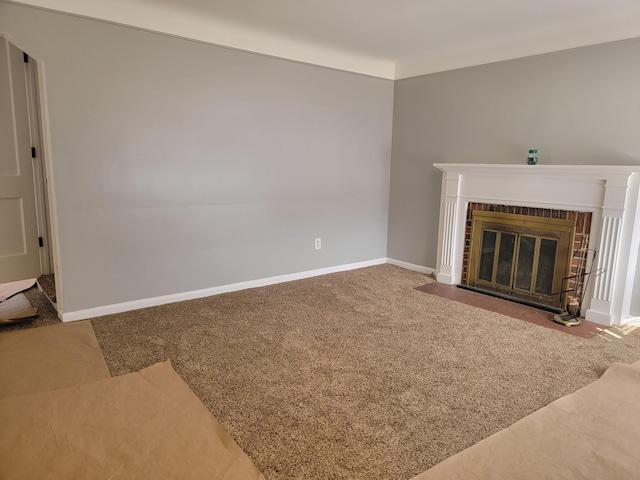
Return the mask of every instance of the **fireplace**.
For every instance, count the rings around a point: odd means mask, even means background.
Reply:
[[[511,296],[515,294],[525,299],[553,307],[562,307],[568,295],[579,294],[583,313],[588,320],[605,325],[617,325],[640,322],[640,317],[630,314],[634,283],[640,286],[640,279],[634,279],[640,246],[640,166],[606,166],[434,164],[443,174],[436,272],[438,281],[447,284],[471,285]],[[588,283],[573,284],[577,270],[596,272]],[[480,235],[471,240],[475,221]],[[558,259],[563,251],[570,256]]]
[[[586,268],[588,236],[591,220],[591,213],[553,209],[541,209],[507,205],[500,205],[471,202],[467,207],[463,266],[461,283],[473,289],[495,293],[510,299],[561,311],[569,299],[581,300]]]

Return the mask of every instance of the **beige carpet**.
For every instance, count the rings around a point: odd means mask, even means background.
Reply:
[[[640,359],[640,330],[609,340],[602,337],[583,339],[414,290],[431,278],[390,265],[385,265],[98,318],[91,321],[112,375],[126,374],[167,359],[269,479],[407,479],[553,401],[599,378],[612,361],[631,362]]]
[[[171,358],[174,367],[269,479],[316,478],[408,479],[543,406],[597,379],[614,360],[629,363],[640,359],[640,329],[627,334],[582,339],[412,289],[429,281],[429,277],[388,265],[359,270],[94,319],[92,323],[112,374],[120,376]],[[1,327],[1,332],[60,323],[45,297],[34,288],[26,292],[32,304],[40,309],[38,317],[23,324]]]
[[[57,299],[56,297],[55,276],[54,274],[46,274],[38,277],[37,281],[45,295],[47,295],[51,301],[55,303]]]

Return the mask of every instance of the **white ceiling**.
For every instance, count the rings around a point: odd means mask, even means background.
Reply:
[[[640,37],[640,0],[25,0],[15,2],[104,20],[239,49],[386,78],[395,79],[636,37]]]

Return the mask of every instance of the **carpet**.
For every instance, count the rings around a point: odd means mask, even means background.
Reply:
[[[408,479],[559,398],[598,379],[613,361],[630,363],[640,358],[640,332],[633,331],[612,343],[604,338],[583,339],[419,291],[414,288],[433,280],[424,275],[388,264],[92,319],[92,324],[112,375],[123,375],[171,358],[175,369],[268,479]]]
[[[55,274],[45,274],[37,278],[37,282],[42,290],[49,299],[54,303],[57,301],[56,295],[55,278]]]

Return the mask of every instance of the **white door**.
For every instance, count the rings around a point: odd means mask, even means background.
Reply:
[[[41,273],[31,146],[29,127],[26,72],[23,52],[0,36],[0,283],[38,277]]]

